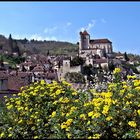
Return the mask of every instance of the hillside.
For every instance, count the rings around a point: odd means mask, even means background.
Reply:
[[[49,50],[50,55],[59,55],[61,54],[66,55],[64,54],[71,56],[71,55],[74,56],[77,54],[78,50],[78,46],[77,44],[73,44],[68,42],[54,41],[44,41],[46,40],[42,41],[32,40],[22,39],[18,40],[11,38],[12,39],[8,38],[7,38],[2,35],[0,35],[0,49],[6,51],[8,51],[10,53],[12,52],[12,48],[16,48],[17,50],[17,46],[19,49],[21,54],[23,54],[25,52],[28,54],[40,54],[38,53],[46,55],[48,52]],[[10,40],[12,40],[12,45],[10,44]]]

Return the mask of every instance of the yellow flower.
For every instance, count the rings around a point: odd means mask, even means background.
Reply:
[[[61,125],[61,129],[67,128],[67,125],[63,123]]]
[[[103,113],[105,115],[107,115],[108,114],[109,106],[105,105],[103,108],[102,114]]]
[[[38,139],[38,136],[34,136],[34,139]]]
[[[62,103],[68,103],[69,101],[69,99],[67,97],[63,99]]]
[[[110,121],[112,118],[112,116],[109,116],[105,119],[108,121]]]
[[[45,81],[43,80],[41,80],[41,85],[44,85],[45,83]]]
[[[113,74],[116,74],[121,72],[121,69],[119,68],[115,68],[115,71],[114,69]]]
[[[99,139],[100,138],[100,134],[94,134],[92,138],[95,139]]]
[[[101,114],[99,113],[95,113],[92,117],[92,119],[100,117]]]
[[[51,115],[52,119],[56,114],[56,111],[53,111]]]
[[[77,99],[73,102],[79,102],[79,99]]]
[[[76,96],[77,94],[77,92],[71,92],[73,93],[71,94]]]
[[[136,78],[135,74],[134,76],[128,75],[127,76],[128,81],[130,79],[135,79]]]
[[[72,123],[73,119],[68,119],[66,122],[67,127],[68,126]]]
[[[22,119],[17,122],[20,124],[24,121]]]
[[[12,129],[12,127],[9,127],[8,131],[11,131]]]
[[[5,134],[3,131],[0,135],[1,139]]]
[[[92,139],[91,135],[90,137],[89,135],[88,139]]]
[[[136,87],[140,85],[140,80],[133,80],[135,88]]]
[[[82,119],[86,120],[85,114],[81,114],[80,117]]]
[[[88,126],[90,123],[90,121],[88,121],[87,124]]]
[[[12,135],[13,134],[9,134],[8,137],[11,137]]]
[[[67,133],[68,140],[69,139],[70,139],[72,135],[69,133]]]
[[[28,110],[28,107],[25,107],[25,110]]]
[[[127,89],[127,85],[123,85],[123,88],[126,89]]]
[[[11,105],[7,106],[7,109],[10,110],[13,106],[14,105]]]
[[[59,101],[54,101],[53,103],[55,106],[58,102]]]
[[[136,121],[129,121],[128,123],[130,126],[135,128],[137,125],[135,122]]]
[[[92,111],[88,113],[88,116],[91,117],[92,116],[94,112]]]
[[[137,110],[139,117],[140,115],[140,109],[138,110]]]
[[[58,89],[56,92],[56,95],[59,95],[61,92],[62,91]]]

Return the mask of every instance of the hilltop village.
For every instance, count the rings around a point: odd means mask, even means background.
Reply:
[[[95,86],[96,89],[104,89],[108,81],[112,81],[113,77],[112,78],[112,73],[115,67],[121,68],[122,72],[122,77],[125,81],[127,74],[131,75],[136,74],[140,72],[140,68],[138,65],[137,69],[133,69],[133,67],[129,67],[130,65],[132,66],[137,63],[140,63],[137,61],[133,61],[128,58],[127,54],[117,53],[113,52],[113,46],[112,42],[108,39],[104,38],[105,39],[91,39],[89,34],[86,30],[79,33],[78,51],[77,56],[73,57],[68,55],[51,55],[48,50],[47,55],[39,54],[26,55],[24,52],[22,55],[24,58],[24,60],[22,63],[16,64],[16,68],[10,68],[9,63],[1,59],[0,62],[0,92],[4,94],[7,93],[15,93],[19,92],[20,88],[24,86],[28,85],[33,82],[39,81],[43,79],[50,84],[52,80],[60,81],[64,79],[73,84],[74,88],[83,88],[91,86]],[[15,48],[16,49],[12,52],[12,56],[15,57],[19,56],[19,50]],[[8,51],[3,51],[5,50],[0,49],[0,54],[4,54],[8,55]]]

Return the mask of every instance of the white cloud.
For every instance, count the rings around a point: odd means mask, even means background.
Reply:
[[[90,24],[89,22],[87,26],[83,27],[80,28],[80,31],[84,31],[85,30],[89,31],[95,26],[96,22],[96,20],[91,20]]]
[[[43,40],[41,41],[48,40],[53,40],[57,41],[57,38],[54,36],[43,36],[38,34],[26,35],[20,35],[16,34],[18,35],[14,34],[16,35],[12,35],[12,38],[17,39],[25,39],[25,38],[29,40],[33,40],[31,39],[38,40]]]
[[[12,38],[17,39],[24,39],[28,36],[26,35],[22,35],[14,34],[16,35],[12,34]]]
[[[87,29],[88,31],[92,29],[95,25],[95,22],[97,21],[93,20],[92,19],[91,23],[88,24]]]
[[[106,23],[107,21],[106,20],[102,18],[101,21],[102,23]]]
[[[59,27],[55,26],[50,28],[45,28],[44,30],[44,34],[45,33],[51,34],[54,33],[57,29]]]
[[[35,35],[31,35],[29,38],[30,41],[31,39],[38,40],[53,40],[57,41],[57,38],[54,36],[46,36],[48,37],[39,35],[38,34],[34,34]]]

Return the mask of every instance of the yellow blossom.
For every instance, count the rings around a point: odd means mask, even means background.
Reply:
[[[92,116],[94,112],[92,111],[88,113],[88,116],[91,117]]]
[[[138,110],[137,110],[139,117],[140,115],[140,109]]]
[[[135,74],[134,76],[128,75],[127,76],[128,81],[130,79],[135,79],[136,78]]]
[[[80,117],[81,119],[86,120],[85,114],[81,114]]]
[[[1,139],[5,134],[3,131],[0,135]]]
[[[109,116],[105,119],[108,121],[110,121],[112,118],[112,116]]]
[[[67,128],[67,125],[63,123],[61,125],[61,129]]]
[[[76,96],[77,94],[77,92],[71,92],[73,93],[71,94]]]
[[[13,106],[14,105],[11,105],[7,106],[7,109],[10,110]]]
[[[90,121],[88,121],[87,124],[88,126],[90,123]]]
[[[70,139],[72,135],[69,133],[67,133],[68,140],[69,139]]]
[[[102,114],[103,113],[105,115],[107,115],[108,114],[109,106],[105,105],[103,108]]]
[[[121,69],[119,68],[115,68],[115,71],[114,69],[113,74],[116,74],[121,72]]]
[[[59,95],[61,92],[62,91],[58,89],[56,92],[56,95]]]
[[[20,124],[24,121],[22,119],[17,122]]]
[[[11,131],[12,129],[12,127],[10,127],[9,126],[8,131]]]
[[[12,134],[9,134],[8,137],[12,137]]]
[[[99,139],[100,138],[100,134],[94,134],[92,138],[95,139]]]
[[[34,136],[34,139],[38,139],[38,136]]]
[[[52,119],[56,114],[56,111],[53,111],[51,115]]]
[[[129,121],[128,123],[130,126],[135,128],[137,125],[135,122],[136,121]]]
[[[101,114],[99,113],[95,113],[92,117],[92,119],[100,117]]]

